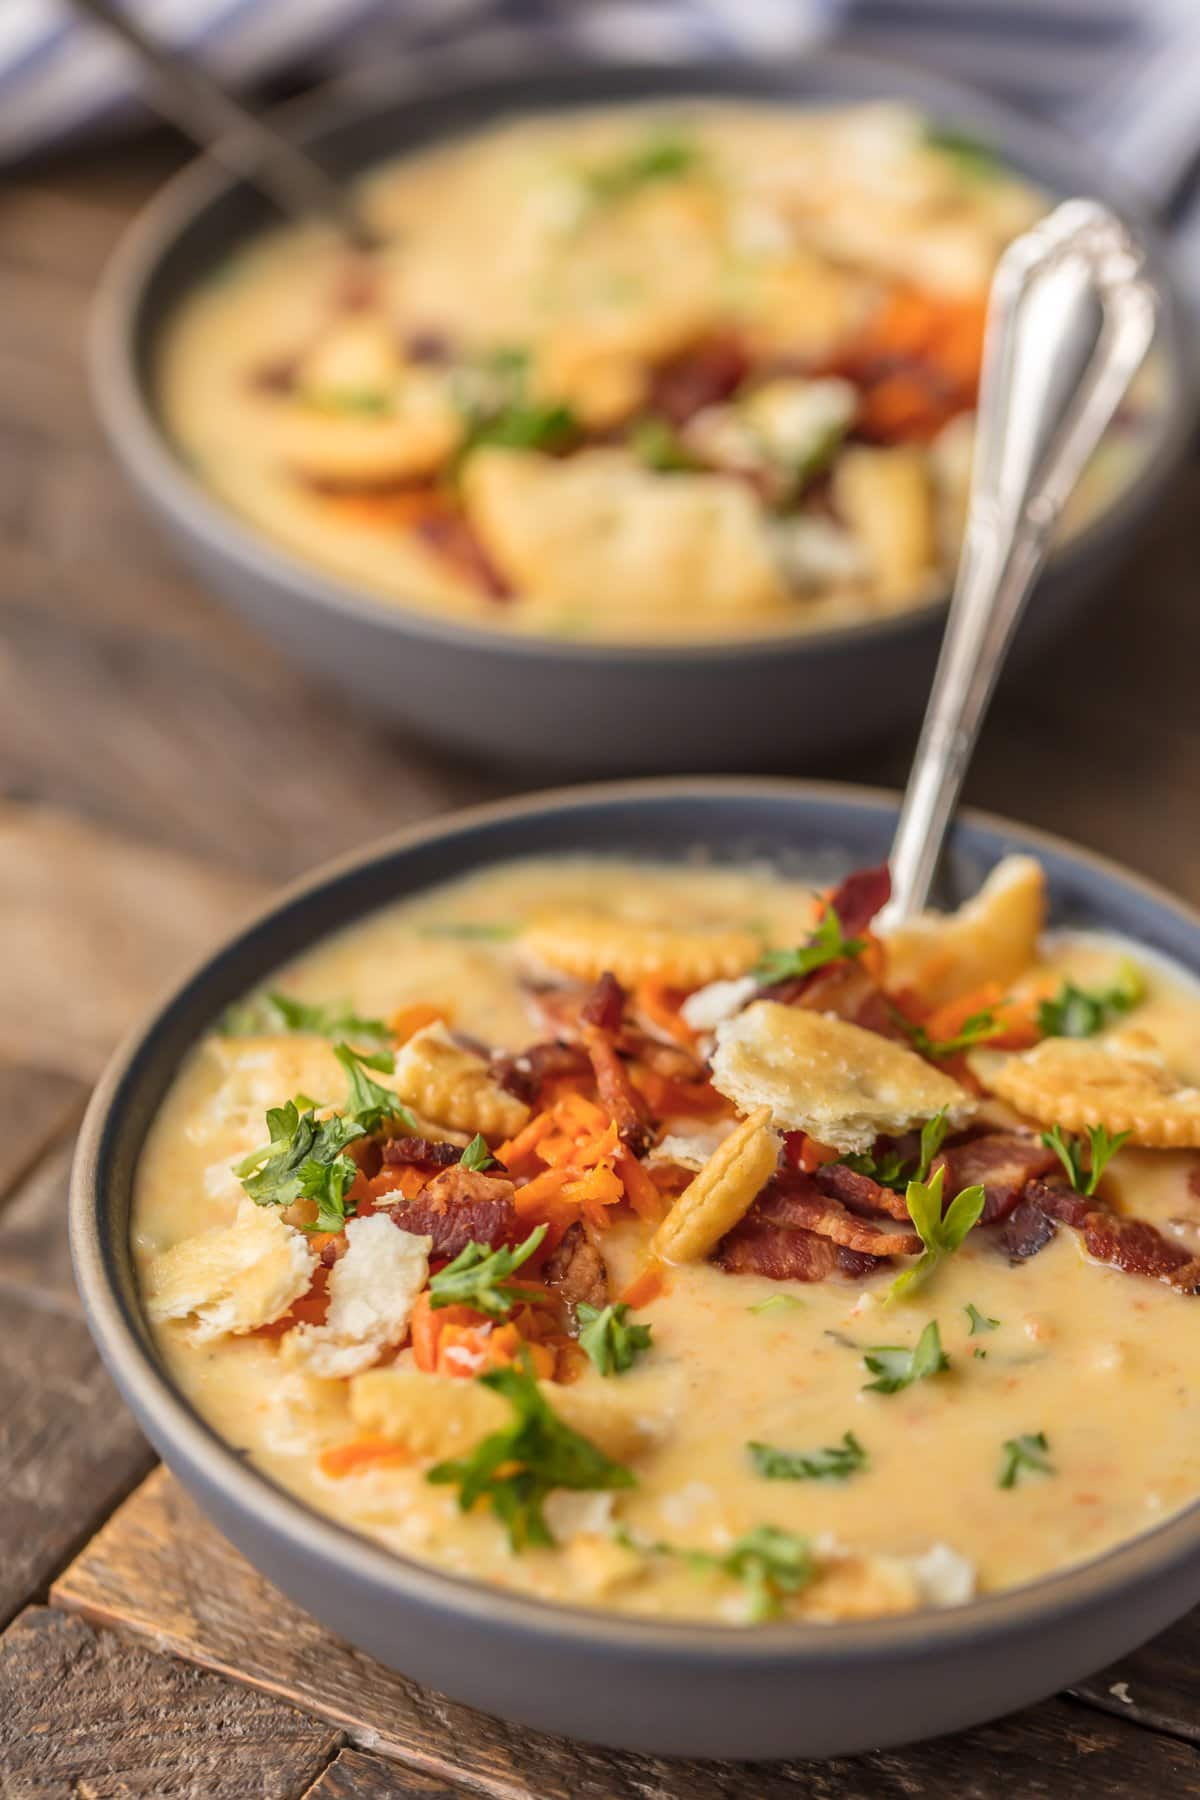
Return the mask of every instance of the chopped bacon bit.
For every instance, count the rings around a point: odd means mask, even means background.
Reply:
[[[848,1249],[879,1257],[917,1254],[921,1249],[921,1240],[915,1232],[902,1230],[858,1216],[835,1198],[822,1192],[813,1178],[796,1172],[772,1184],[756,1202],[751,1213],[770,1224],[812,1231]]]
[[[664,363],[654,374],[648,404],[648,411],[664,417],[678,429],[702,409],[728,399],[747,376],[750,365],[745,350],[732,337],[715,337],[697,344]]]
[[[932,1169],[945,1168],[944,1193],[951,1197],[963,1188],[979,1183],[984,1187],[985,1201],[980,1223],[988,1224],[1006,1217],[1020,1202],[1030,1181],[1047,1173],[1058,1162],[1054,1152],[1045,1148],[1037,1139],[1015,1132],[990,1132],[946,1145],[933,1162]]]
[[[599,1250],[588,1236],[582,1223],[578,1220],[569,1226],[561,1241],[546,1263],[543,1272],[546,1285],[558,1293],[572,1311],[582,1302],[597,1309],[603,1308],[609,1300],[609,1286],[606,1266]]]
[[[1098,1261],[1128,1273],[1160,1279],[1186,1295],[1200,1294],[1200,1258],[1192,1257],[1184,1247],[1167,1239],[1157,1227],[1147,1221],[1120,1216],[1098,1201],[1077,1194],[1060,1183],[1033,1180],[1006,1226],[1002,1241],[1011,1256],[1026,1257],[1037,1253],[1049,1240],[1060,1221],[1081,1233],[1087,1253]]]
[[[754,1273],[771,1280],[792,1280],[809,1283],[826,1280],[838,1266],[837,1246],[830,1240],[808,1230],[771,1224],[747,1215],[722,1241],[714,1259],[728,1274]]]
[[[883,1214],[906,1225],[911,1223],[905,1199],[901,1194],[840,1162],[831,1161],[818,1166],[813,1173],[813,1181],[820,1192],[839,1201],[853,1211],[870,1214]]]
[[[434,1258],[453,1259],[473,1240],[492,1247],[517,1241],[522,1234],[511,1182],[456,1165],[437,1176],[422,1189],[419,1197],[396,1210],[395,1222],[408,1232],[432,1238],[431,1254]]]
[[[453,359],[453,345],[448,335],[436,330],[427,328],[410,332],[403,346],[407,360],[417,364],[444,365]]]
[[[619,1032],[622,1022],[626,999],[625,990],[611,971],[605,971],[598,980],[581,1008],[580,1017],[582,1024],[596,1027],[611,1035]]]
[[[517,1097],[531,1103],[538,1099],[544,1086],[552,1080],[590,1076],[591,1064],[582,1046],[560,1040],[549,1040],[517,1053],[501,1053],[491,1058],[492,1071],[498,1082]]]
[[[843,934],[846,938],[860,937],[890,899],[892,886],[889,866],[884,864],[856,871],[847,876],[829,896],[827,904],[837,917]]]
[[[412,1453],[407,1447],[381,1435],[371,1435],[326,1449],[318,1456],[318,1464],[323,1474],[338,1479],[371,1467],[404,1464],[412,1461]]]
[[[1086,1198],[1077,1194],[1060,1180],[1050,1182],[1035,1180],[1030,1182],[1026,1190],[1025,1198],[1038,1206],[1046,1216],[1079,1230],[1083,1229],[1092,1206]]]
[[[427,511],[413,522],[414,532],[425,544],[486,595],[497,602],[512,599],[512,589],[488,556],[482,544],[463,515],[443,504],[442,509]]]
[[[462,1153],[459,1147],[452,1143],[427,1139],[419,1136],[407,1136],[387,1140],[382,1147],[382,1161],[388,1165],[402,1165],[411,1164],[441,1168],[447,1168],[459,1162]]]
[[[635,1156],[643,1153],[650,1138],[649,1126],[642,1100],[605,1029],[589,1021],[584,1027],[584,1046],[591,1062],[600,1101],[615,1121],[619,1138]]]

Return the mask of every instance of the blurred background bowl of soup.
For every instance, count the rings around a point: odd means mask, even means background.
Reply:
[[[799,766],[887,732],[920,713],[937,650],[965,507],[987,284],[1002,247],[1063,194],[1097,192],[1094,169],[1066,141],[942,80],[835,52],[784,65],[558,68],[427,92],[396,105],[386,75],[294,109],[291,127],[337,174],[353,178],[382,247],[359,257],[322,225],[281,225],[255,191],[202,162],[174,180],[128,235],[97,298],[92,371],[103,422],[132,479],[186,556],[214,587],[331,691],[477,757],[577,772]],[[1194,391],[1172,282],[1151,224],[1102,184],[1147,242],[1162,305],[1157,343],[1086,479],[1021,633],[1026,655],[1069,626],[1131,543],[1180,462],[1193,418]]]

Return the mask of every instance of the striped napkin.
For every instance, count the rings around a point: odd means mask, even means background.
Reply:
[[[697,54],[719,59],[784,55],[825,40],[908,60],[974,83],[1084,139],[1172,224],[1185,277],[1200,300],[1200,0],[124,0],[151,28],[234,86],[249,90],[268,76],[291,72],[338,72],[391,54],[404,59],[412,86],[459,63],[498,71],[535,57],[664,59]],[[0,10],[0,162],[143,120],[136,70],[123,50],[74,17],[68,0],[3,0]]]

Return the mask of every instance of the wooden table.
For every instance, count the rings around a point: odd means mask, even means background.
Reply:
[[[950,1741],[830,1763],[748,1768],[611,1755],[506,1727],[417,1688],[332,1639],[264,1583],[209,1528],[154,1459],[99,1368],[71,1286],[62,1225],[71,1139],[87,1091],[114,1040],[169,977],[277,882],[382,831],[506,790],[504,781],[387,735],[307,685],[185,575],[139,513],[98,439],[85,394],[82,341],[92,284],[122,225],[179,154],[166,140],[46,169],[0,194],[0,1364],[6,1374],[0,1420],[0,1791],[7,1800],[64,1796],[334,1797],[487,1795],[538,1800],[925,1796],[1200,1794],[1200,1615],[1068,1695]],[[1193,473],[1083,638],[1006,691],[993,713],[970,785],[976,802],[1069,833],[1200,900],[1200,622],[1194,570],[1200,477]],[[899,783],[912,744],[892,741],[838,767],[849,778]]]

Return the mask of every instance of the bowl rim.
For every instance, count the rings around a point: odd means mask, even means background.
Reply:
[[[106,436],[140,489],[181,533],[252,580],[289,590],[291,598],[391,633],[449,647],[575,667],[773,661],[781,652],[817,656],[915,635],[946,616],[951,586],[914,608],[826,629],[784,627],[757,635],[687,641],[566,638],[457,619],[373,592],[282,545],[218,498],[188,467],[160,422],[138,363],[146,331],[142,304],[162,262],[208,209],[245,183],[202,154],[169,179],[127,226],[102,273],[92,304],[87,359],[93,402]],[[567,55],[549,66],[554,82],[605,80],[616,92],[569,99],[557,110],[622,105],[621,83],[680,79],[696,86],[662,87],[663,100],[707,99],[803,109],[823,102],[803,86],[791,96],[779,89],[780,72],[812,84],[895,82],[895,96],[997,143],[1002,158],[1030,164],[1059,198],[1077,186],[1106,200],[1131,224],[1148,251],[1148,272],[1159,302],[1156,348],[1167,368],[1163,405],[1138,469],[1098,513],[1055,549],[1046,574],[1069,573],[1138,525],[1185,453],[1200,398],[1200,355],[1191,352],[1172,254],[1147,207],[1106,167],[1097,182],[1084,147],[1041,120],[1026,117],[971,86],[894,58],[819,47],[781,61],[747,60],[727,66],[702,58],[594,62]],[[309,144],[395,105],[398,61],[333,80],[270,111],[270,120]],[[446,73],[423,80],[417,96],[474,100],[481,110],[471,124],[444,137],[469,136],[512,114],[532,117],[556,110],[549,98],[513,103],[539,69],[522,60],[500,75],[472,73],[472,57],[457,54]],[[400,155],[418,154],[444,138],[435,131]],[[835,104],[857,104],[871,95],[830,92]],[[720,86],[739,77],[761,87]],[[410,76],[399,107],[412,96]]]
[[[190,1009],[216,964],[370,868],[444,842],[469,839],[549,813],[740,799],[895,814],[900,796],[880,787],[775,777],[678,777],[559,788],[470,808],[402,830],[340,857],[285,887],[209,952],[149,1012],[119,1046],[94,1092],[81,1127],[71,1175],[69,1219],[73,1268],[90,1330],[111,1373],[169,1463],[202,1473],[227,1502],[332,1580],[368,1582],[384,1605],[422,1604],[464,1623],[501,1623],[515,1635],[696,1664],[719,1662],[742,1669],[868,1664],[1014,1639],[1042,1620],[1069,1620],[1165,1572],[1200,1551],[1200,1498],[1156,1525],[1082,1563],[959,1606],[838,1624],[776,1623],[743,1630],[704,1621],[655,1620],[529,1596],[406,1558],[320,1512],[235,1451],[176,1388],[121,1293],[120,1271],[132,1272],[129,1238],[114,1244],[107,1233],[111,1144],[144,1078],[150,1046],[173,1017]],[[961,812],[963,822],[999,839],[1064,860],[1083,873],[1123,887],[1194,934],[1200,954],[1200,911],[1114,861],[1048,832],[972,807]],[[384,902],[377,900],[312,933],[310,944],[354,924]]]

